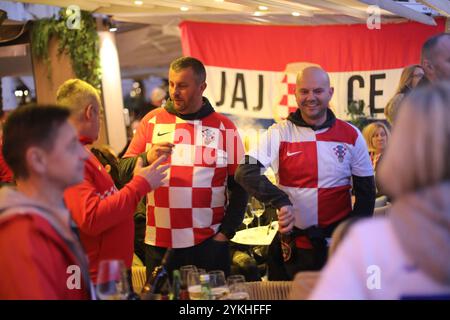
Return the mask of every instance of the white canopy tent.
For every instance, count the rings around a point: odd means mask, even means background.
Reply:
[[[107,15],[120,26],[116,36],[122,75],[128,77],[144,77],[150,75],[165,76],[169,62],[182,54],[178,25],[182,20],[259,24],[298,25],[347,24],[365,23],[369,16],[368,9],[369,5],[378,5],[381,9],[381,23],[387,23],[404,21],[408,19],[435,26],[434,15],[450,16],[450,0],[294,0],[140,0],[23,0],[24,8],[27,9],[28,4],[43,4],[62,7],[77,5],[82,9],[94,13]]]

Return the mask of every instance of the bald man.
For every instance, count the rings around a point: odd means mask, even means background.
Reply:
[[[429,81],[433,83],[439,81],[450,81],[450,33],[442,33],[428,39],[423,45],[421,55],[422,65],[424,69],[426,78]],[[425,78],[421,83],[421,84],[426,82]]]
[[[328,74],[319,67],[308,67],[298,74],[295,93],[298,109],[285,120],[271,126],[261,138],[258,146],[246,155],[245,162],[238,167],[235,178],[250,195],[278,209],[279,235],[272,244],[269,251],[269,280],[291,280],[297,271],[320,270],[326,261],[328,241],[333,231],[339,223],[350,217],[371,216],[373,212],[375,196],[375,188],[373,172],[366,144],[359,130],[346,122],[337,119],[329,107],[334,90],[331,86]],[[269,165],[275,171],[278,185],[273,184],[262,174]],[[351,192],[352,185],[356,199],[353,210],[351,204]]]

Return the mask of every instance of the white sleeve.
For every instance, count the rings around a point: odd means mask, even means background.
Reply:
[[[260,136],[258,145],[250,150],[248,153],[249,156],[258,160],[264,167],[268,167],[277,159],[279,155],[280,141],[281,138],[280,131],[278,124],[274,124],[263,134]]]
[[[334,255],[330,259],[321,273],[319,280],[314,289],[309,299],[316,300],[356,300],[367,299],[366,290],[364,287],[366,284],[366,269],[362,257],[364,254],[361,241],[352,228],[338,248]],[[359,227],[355,224],[354,228]]]
[[[374,172],[365,140],[359,130],[356,129],[358,133],[358,136],[352,151],[351,174],[357,176],[362,177],[373,176]]]

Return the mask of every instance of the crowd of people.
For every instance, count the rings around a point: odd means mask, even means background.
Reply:
[[[207,86],[205,66],[197,58],[183,57],[174,60],[169,67],[169,97],[163,106],[152,109],[142,118],[124,155],[120,158],[108,149],[88,149],[98,139],[102,110],[101,99],[96,89],[80,79],[69,79],[58,88],[55,105],[21,107],[10,114],[3,127],[2,153],[5,165],[14,177],[13,186],[3,186],[0,191],[0,270],[7,275],[0,285],[0,299],[93,299],[100,260],[121,259],[129,272],[137,247],[149,273],[162,262],[167,251],[172,252],[165,268],[170,272],[187,264],[208,270],[221,270],[227,275],[237,268],[249,279],[260,280],[259,268],[252,263],[232,267],[233,256],[230,241],[242,223],[249,195],[266,204],[278,219],[278,233],[266,254],[268,280],[294,280],[293,296],[298,275],[306,271],[316,271],[318,276],[310,297],[314,299],[371,299],[450,298],[450,161],[450,34],[444,33],[431,38],[423,44],[421,64],[406,67],[402,74],[398,90],[385,109],[389,126],[382,122],[373,122],[361,132],[355,126],[336,118],[329,105],[334,92],[327,72],[318,66],[304,68],[297,76],[295,95],[298,109],[286,119],[271,126],[254,147],[246,153],[234,122],[215,110],[203,93]],[[389,207],[385,217],[372,220],[377,196],[389,198]],[[139,238],[135,237],[136,213],[145,213],[145,225],[140,224]],[[80,282],[69,285],[70,270],[79,274]],[[264,173],[269,167],[276,173],[276,181],[270,180]]]

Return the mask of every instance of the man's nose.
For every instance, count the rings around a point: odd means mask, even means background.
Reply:
[[[315,99],[315,95],[313,91],[309,91],[307,95],[307,99],[310,100],[311,99]]]

